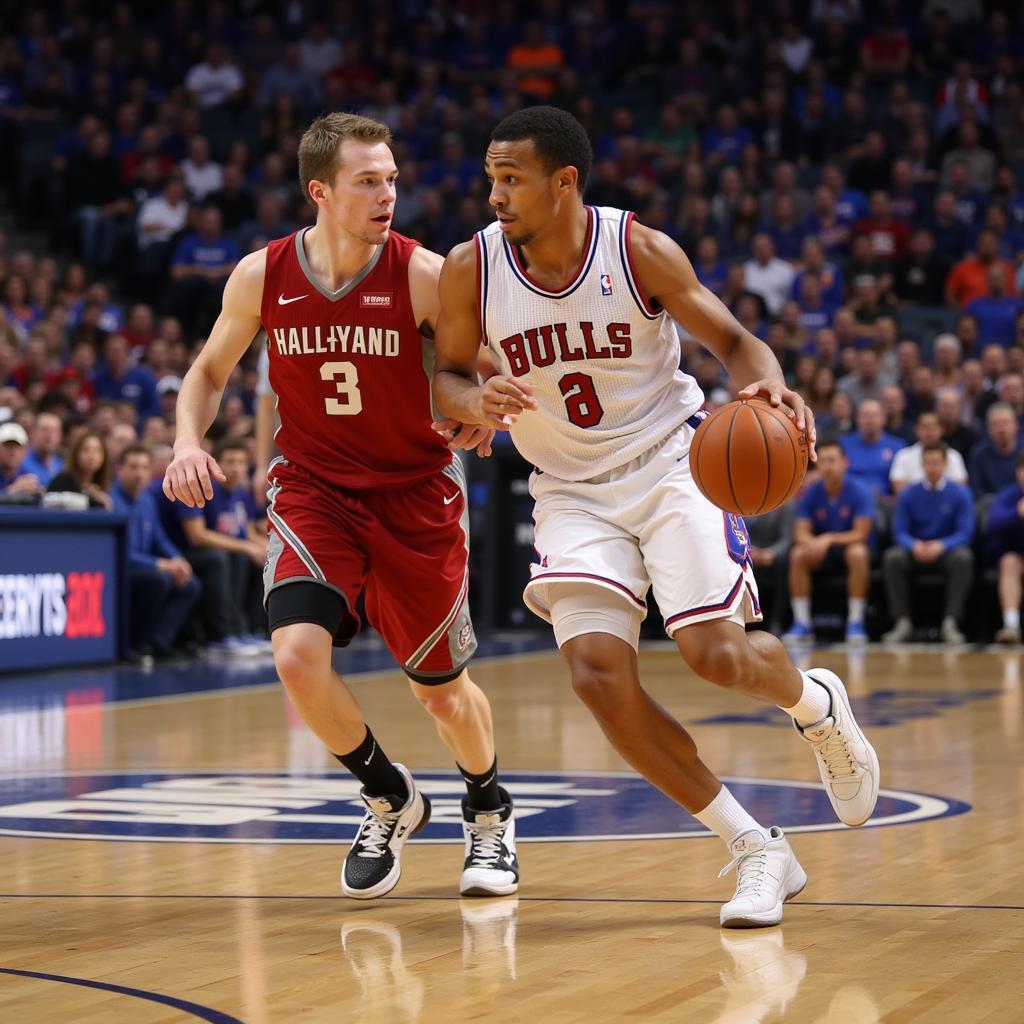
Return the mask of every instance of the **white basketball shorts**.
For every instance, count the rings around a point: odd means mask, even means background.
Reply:
[[[652,585],[669,636],[686,625],[721,618],[734,618],[740,622],[760,621],[762,616],[749,551],[749,538],[743,518],[718,509],[701,494],[690,473],[688,451],[699,417],[693,417],[665,439],[627,464],[587,481],[570,482],[536,470],[530,477],[530,492],[534,500],[536,562],[531,567],[532,577],[524,592],[524,602],[537,615],[551,623],[552,589],[562,583],[590,583],[617,593],[646,616],[646,593]]]

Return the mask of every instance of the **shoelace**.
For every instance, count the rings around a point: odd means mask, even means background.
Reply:
[[[839,728],[835,727],[831,736],[821,745],[820,750],[825,762],[826,770],[830,778],[836,780],[853,776],[855,774],[854,761],[842,732]]]
[[[758,889],[763,879],[767,862],[767,850],[763,848],[758,850],[747,851],[739,854],[720,871],[718,877],[722,878],[735,868],[738,876],[737,889],[734,898],[745,895]]]
[[[470,859],[475,865],[486,866],[495,866],[502,855],[502,843],[507,823],[490,826],[481,826],[471,822],[469,826],[471,834],[471,846]]]
[[[361,827],[357,842],[358,849],[356,853],[357,857],[378,858],[383,857],[386,845],[394,828],[395,822],[369,812]]]

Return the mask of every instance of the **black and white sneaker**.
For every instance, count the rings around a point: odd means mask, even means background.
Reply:
[[[515,893],[518,887],[519,869],[516,851],[515,828],[512,799],[507,791],[501,787],[500,792],[503,802],[497,809],[484,811],[472,810],[464,797],[462,804],[466,856],[460,883],[460,893],[464,896],[500,896]]]
[[[369,796],[363,792],[359,795],[368,809],[343,865],[341,882],[344,895],[358,899],[372,899],[388,894],[397,884],[401,875],[400,855],[404,843],[428,824],[431,810],[429,800],[419,792],[409,772],[403,765],[396,763],[395,767],[405,780],[409,795],[403,805],[399,796]]]

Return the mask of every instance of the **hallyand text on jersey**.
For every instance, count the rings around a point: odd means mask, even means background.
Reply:
[[[340,354],[397,357],[400,351],[400,334],[399,330],[357,325],[298,325],[290,327],[274,327],[271,331],[273,342],[279,355],[286,356],[324,354]]]
[[[626,359],[632,355],[631,325],[627,323],[609,323],[605,328],[596,328],[591,321],[582,321],[575,324],[558,323],[532,328],[500,340],[498,345],[506,356],[513,377],[523,376],[533,368],[553,365],[556,361],[569,362],[597,359]]]

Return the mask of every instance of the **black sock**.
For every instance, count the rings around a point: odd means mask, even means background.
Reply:
[[[365,738],[359,746],[347,754],[334,754],[337,760],[344,765],[362,784],[368,796],[399,796],[403,803],[408,799],[409,793],[404,779],[386,755],[367,725]]]
[[[496,757],[490,768],[485,773],[478,775],[471,774],[459,764],[457,766],[464,779],[467,789],[467,804],[474,810],[495,810],[501,806],[503,802],[498,785],[497,764]]]

